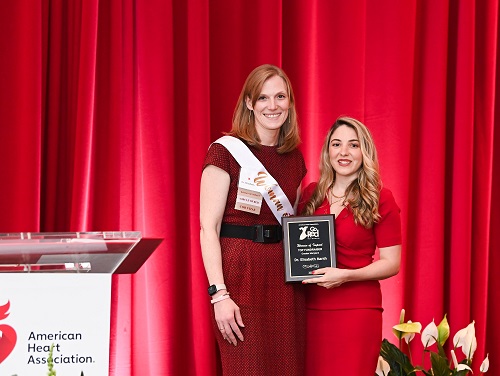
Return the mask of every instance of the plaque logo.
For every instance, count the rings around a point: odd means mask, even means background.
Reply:
[[[319,230],[317,227],[313,226],[303,226],[298,228],[302,231],[299,237],[300,240],[309,239],[319,239],[320,237]]]

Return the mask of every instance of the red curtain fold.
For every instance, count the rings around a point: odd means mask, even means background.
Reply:
[[[42,183],[40,167],[42,148],[41,140],[42,134],[42,62],[42,52],[41,37],[43,8],[41,4],[33,4],[29,12],[25,11],[27,3],[19,2],[1,5],[0,21],[0,85],[2,92],[0,99],[0,138],[4,143],[5,147],[0,148],[0,173],[4,183],[0,195],[3,214],[1,221],[2,232],[17,231],[36,231],[40,225],[40,212],[39,197]]]
[[[486,353],[490,353],[491,374],[499,373],[500,347],[495,339],[500,333],[497,271],[500,261],[497,253],[500,203],[494,193],[499,177],[499,136],[495,124],[500,106],[497,99],[498,1],[465,1],[338,1],[258,0],[254,1],[152,0],[71,1],[45,0],[36,4],[28,0],[0,4],[0,136],[4,143],[0,151],[0,172],[5,181],[0,190],[0,232],[37,231],[136,230],[165,240],[138,274],[113,278],[110,375],[219,375],[204,272],[199,247],[199,182],[204,155],[210,143],[230,128],[232,112],[245,77],[257,64],[270,63],[284,67],[294,86],[303,142],[301,146],[309,170],[305,183],[318,178],[318,158],[324,136],[338,115],[351,115],[365,122],[372,131],[379,150],[383,183],[392,190],[402,210],[404,245],[402,270],[398,276],[382,282],[384,294],[384,336],[392,340],[390,327],[398,322],[400,309],[405,307],[408,319],[426,324],[447,315],[453,333],[475,320],[478,346],[473,366],[475,373]]]

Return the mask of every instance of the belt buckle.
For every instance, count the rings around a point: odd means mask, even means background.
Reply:
[[[275,243],[279,242],[282,238],[281,234],[278,230],[280,226],[272,225],[254,225],[254,237],[253,241],[261,243]]]

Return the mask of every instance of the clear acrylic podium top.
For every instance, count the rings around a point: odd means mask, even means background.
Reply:
[[[109,232],[74,232],[46,233],[40,232],[0,233],[0,272],[9,273],[33,273],[38,272],[49,273],[53,272],[74,273],[98,273],[131,274],[137,271],[162,241],[158,238],[143,238],[140,231],[111,231]]]

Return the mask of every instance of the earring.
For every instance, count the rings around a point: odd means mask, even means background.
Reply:
[[[248,122],[248,126],[250,124],[251,120],[251,116],[253,112],[253,110],[251,110],[249,111]]]

